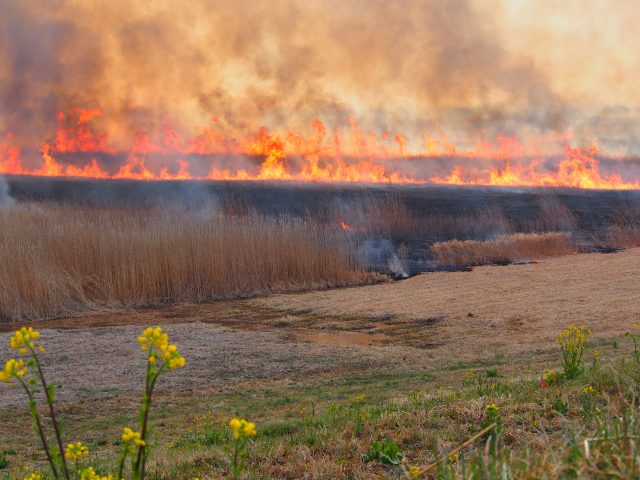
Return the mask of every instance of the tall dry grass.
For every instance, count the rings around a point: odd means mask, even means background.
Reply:
[[[194,301],[351,284],[368,280],[372,277],[360,268],[351,253],[348,240],[340,229],[291,218],[229,217],[210,212],[189,213],[183,210],[153,210],[24,204],[0,211],[0,319],[12,321],[53,317],[112,307],[156,305],[169,302]]]
[[[640,246],[640,205],[636,204],[622,203],[616,207],[613,213],[614,224],[608,227],[604,239],[604,244],[606,247],[619,248],[631,248]]]
[[[518,234],[504,235],[494,240],[482,241],[469,240],[465,241],[454,240],[432,244],[432,250],[436,264],[443,266],[470,266],[501,263],[509,263],[517,261],[523,261],[546,257],[575,253],[576,249],[572,242],[572,237],[570,233],[560,232],[547,232],[549,233]]]
[[[607,231],[604,243],[605,246],[615,248],[632,248],[640,246],[640,227],[615,225],[608,228]]]

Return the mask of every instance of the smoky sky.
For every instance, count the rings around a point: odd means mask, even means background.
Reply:
[[[14,132],[16,142],[27,147],[54,135],[57,113],[75,108],[101,106],[106,115],[93,122],[115,142],[127,143],[139,131],[157,132],[167,120],[183,134],[192,134],[215,118],[219,129],[234,137],[264,126],[273,129],[306,129],[318,117],[331,128],[346,127],[352,114],[363,127],[375,131],[395,130],[412,134],[426,129],[447,130],[461,136],[561,132],[572,128],[585,137],[600,136],[616,144],[637,144],[637,108],[621,99],[587,102],[578,101],[565,71],[559,81],[550,60],[562,65],[562,44],[545,42],[540,36],[560,28],[538,23],[539,36],[531,23],[522,19],[522,31],[512,24],[521,3],[523,15],[535,2],[448,0],[277,0],[157,0],[151,1],[91,0],[0,0],[0,132]],[[583,77],[578,84],[583,97],[588,97],[590,85]],[[584,54],[564,52],[567,62]],[[591,15],[588,5],[601,3],[594,0],[582,9],[582,15]],[[581,74],[590,78],[586,67]]]

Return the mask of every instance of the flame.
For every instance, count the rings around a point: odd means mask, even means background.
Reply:
[[[349,224],[344,221],[344,219],[340,218],[339,221],[340,226],[344,231],[348,231],[352,230],[352,228]]]
[[[330,132],[323,122],[315,119],[308,137],[296,131],[274,132],[262,127],[256,134],[243,137],[231,137],[223,134],[217,118],[192,139],[184,140],[166,121],[156,138],[142,131],[138,134],[128,151],[112,146],[106,133],[99,133],[97,124],[104,120],[105,113],[98,107],[87,109],[77,108],[57,115],[57,128],[54,137],[40,146],[40,165],[25,165],[11,133],[0,139],[0,174],[79,177],[107,179],[160,180],[249,180],[434,184],[581,188],[588,189],[640,189],[640,180],[626,181],[618,173],[603,174],[598,161],[600,154],[596,147],[580,148],[569,146],[571,133],[558,138],[564,144],[562,158],[551,168],[546,157],[537,152],[526,151],[519,139],[512,137],[497,137],[494,142],[480,141],[471,149],[458,148],[440,131],[434,136],[424,134],[419,148],[411,143],[411,138],[401,133],[383,132],[379,134],[361,131],[354,116],[350,118],[347,134],[341,128]],[[452,165],[445,174],[424,173],[444,159]],[[352,228],[342,221],[344,229]]]

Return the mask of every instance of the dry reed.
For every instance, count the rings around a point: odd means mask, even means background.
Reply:
[[[640,246],[640,227],[615,225],[608,228],[605,240],[605,246],[613,248],[631,248]]]
[[[237,218],[218,215],[215,211],[191,213],[174,209],[146,211],[140,209],[71,207],[37,204],[24,204],[0,210],[0,320],[9,321],[45,318],[110,308],[154,305],[172,302],[197,302],[226,297],[232,297],[352,284],[369,280],[372,275],[363,271],[352,257],[348,240],[338,227],[329,227],[293,218],[270,218],[254,216]]]
[[[494,240],[482,241],[469,240],[465,241],[455,240],[433,244],[432,250],[436,264],[443,266],[468,266],[525,261],[540,258],[575,253],[576,249],[572,242],[571,234],[562,232],[550,232],[537,234],[518,234],[504,235]]]

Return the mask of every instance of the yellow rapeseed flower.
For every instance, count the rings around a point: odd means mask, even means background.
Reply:
[[[412,478],[416,478],[420,475],[421,471],[421,469],[417,466],[414,465],[409,468],[408,472],[411,476]]]
[[[23,360],[10,359],[6,363],[2,371],[0,371],[0,381],[7,383],[11,382],[13,378],[17,377],[22,378],[28,371],[28,367],[26,367]]]
[[[243,432],[245,436],[249,437],[251,436],[255,436],[256,434],[255,424],[251,422],[246,422],[246,423],[243,428]]]
[[[74,461],[86,456],[89,454],[89,450],[87,446],[86,446],[80,442],[76,442],[75,444],[71,443],[67,445],[65,452],[65,458]]]
[[[499,408],[496,403],[492,403],[485,406],[485,414],[488,420],[492,421],[496,421],[499,416]]]
[[[231,428],[234,439],[245,438],[251,437],[256,435],[256,428],[255,424],[244,419],[233,418],[229,423],[229,427]]]
[[[572,350],[584,348],[588,338],[592,333],[591,329],[585,326],[576,327],[575,325],[571,325],[561,332],[556,341],[560,345],[565,349]]]
[[[28,476],[23,477],[23,479],[21,480],[44,480],[45,476],[41,473],[36,471],[35,472],[31,472]]]
[[[26,347],[33,349],[35,345],[34,341],[40,337],[40,333],[36,331],[31,327],[22,327],[21,329],[17,330],[10,340],[10,347],[20,351],[20,353],[26,353]]]
[[[499,408],[497,404],[493,403],[489,404],[487,404],[485,408],[485,412],[490,413],[488,412],[493,412],[497,413],[499,410]]]
[[[144,446],[145,442],[141,438],[141,433],[135,431],[128,427],[125,427],[121,436],[121,438],[126,447],[133,450],[136,446]]]
[[[168,345],[168,335],[162,332],[162,327],[146,327],[141,336],[138,337],[138,342],[143,350],[146,351],[153,347],[157,349],[162,350]]]
[[[113,480],[113,475],[106,476],[102,476],[98,475],[92,467],[88,467],[80,471],[80,480]]]
[[[160,359],[164,361],[167,367],[172,370],[178,368],[183,368],[185,365],[185,359],[178,353],[176,345],[169,344],[168,334],[162,332],[162,327],[147,327],[138,338],[138,342],[143,351],[149,351],[149,362],[154,364]]]

